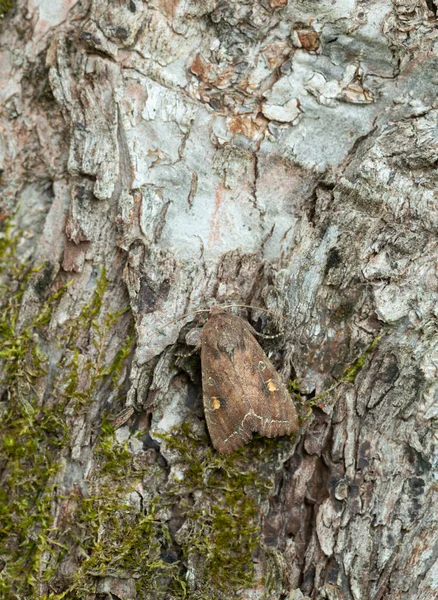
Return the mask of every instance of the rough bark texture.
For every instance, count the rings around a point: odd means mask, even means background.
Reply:
[[[438,319],[437,298],[438,25],[436,0],[176,0],[130,1],[18,0],[3,22],[0,37],[0,160],[3,233],[0,239],[1,312],[1,427],[0,592],[5,598],[248,599],[430,600],[438,596],[437,432]],[[265,307],[281,315],[282,338],[264,345],[291,389],[302,416],[302,429],[290,439],[258,440],[224,458],[212,449],[205,426],[198,359],[177,358],[175,342],[193,343],[193,317],[163,325],[192,310],[214,304],[236,302]],[[247,317],[262,331],[271,328],[265,314],[255,311]]]

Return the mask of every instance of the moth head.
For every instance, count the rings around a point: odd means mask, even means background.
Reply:
[[[220,306],[214,305],[210,308],[209,314],[211,315],[209,316],[214,316],[222,313],[226,311],[223,310],[225,309]]]

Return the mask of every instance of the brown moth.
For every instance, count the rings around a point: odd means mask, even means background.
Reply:
[[[235,314],[226,312],[217,307],[212,307],[208,320],[201,332],[198,345],[201,349],[203,400],[208,429],[214,446],[218,452],[226,454],[232,452],[250,441],[253,433],[257,432],[263,436],[274,437],[290,434],[299,428],[298,416],[292,400],[274,367],[254,337],[254,330],[251,325]]]

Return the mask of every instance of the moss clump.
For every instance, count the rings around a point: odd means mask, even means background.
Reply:
[[[54,527],[54,509],[66,500],[59,496],[57,483],[68,455],[70,426],[82,406],[93,402],[100,385],[104,387],[117,398],[124,363],[132,348],[134,338],[130,334],[111,360],[105,362],[107,344],[125,311],[113,312],[102,310],[107,281],[104,270],[97,281],[95,292],[78,319],[66,325],[57,336],[60,357],[57,363],[50,362],[40,345],[40,339],[47,337],[47,325],[51,320],[53,310],[67,289],[68,283],[51,296],[47,294],[51,270],[43,264],[33,268],[19,258],[20,232],[14,232],[12,224],[5,222],[0,233],[0,388],[2,395],[0,406],[2,417],[0,424],[0,468],[2,472],[2,486],[0,492],[0,597],[44,598],[41,591],[53,578],[61,561],[78,543],[73,526],[62,531]],[[107,437],[114,434],[106,430],[104,423],[99,456],[103,476],[112,471],[115,463],[126,466],[127,450],[110,444]],[[41,304],[38,314],[24,321],[21,312],[24,294],[31,285],[38,291]],[[80,534],[88,518],[89,523],[99,497],[86,498],[81,505],[76,532]],[[122,511],[122,525],[128,509],[118,494],[120,512],[114,501],[110,510],[98,512],[101,524],[106,514],[113,518]],[[97,360],[83,359],[78,340],[85,334],[92,338],[87,349]],[[81,597],[81,587],[73,587],[51,597]],[[121,490],[109,482],[115,477],[113,473],[99,495]],[[152,520],[144,518],[141,524],[142,533],[152,528]],[[90,384],[78,391],[78,385],[85,380]],[[87,539],[94,539],[92,526]]]
[[[242,590],[254,583],[254,567],[253,554],[261,540],[260,522],[262,504],[272,490],[275,473],[271,463],[278,452],[279,440],[254,439],[251,444],[227,456],[220,456],[210,448],[205,438],[199,439],[190,430],[187,424],[169,434],[160,436],[173,456],[170,477],[166,490],[167,503],[172,506],[178,503],[181,519],[184,523],[175,536],[183,554],[182,562],[186,569],[187,597],[196,600],[240,598]]]
[[[312,406],[324,406],[325,400],[336,389],[341,385],[345,383],[354,383],[358,374],[364,365],[368,357],[380,342],[383,336],[379,336],[373,340],[369,346],[365,350],[352,364],[346,367],[341,378],[339,379],[327,389],[310,399],[305,401],[304,405],[304,409],[307,410],[307,415],[302,416],[302,422],[304,422],[312,415]]]
[[[0,431],[0,451],[6,472],[0,493],[0,544],[5,565],[0,575],[0,596],[7,597],[13,591],[20,596],[29,592],[39,577],[42,566],[43,553],[52,551],[57,543],[52,540],[49,532],[52,522],[51,508],[53,500],[54,478],[61,466],[58,461],[59,447],[66,443],[67,432],[61,411],[37,409],[30,404],[18,405],[14,399],[2,419]]]
[[[1,27],[2,20],[12,6],[12,0],[0,0],[0,25]],[[1,180],[1,173],[0,175],[0,182]]]
[[[70,520],[70,531],[69,546],[79,546],[82,560],[71,586],[59,594],[50,596],[51,600],[60,600],[64,598],[83,598],[95,592],[97,580],[103,577],[119,577],[125,579],[134,579],[144,598],[158,599],[167,597],[167,590],[178,582],[179,564],[166,562],[162,556],[170,542],[170,535],[166,524],[160,520],[153,501],[142,507],[141,495],[135,491],[141,481],[138,474],[130,469],[132,455],[124,444],[118,444],[113,427],[104,419],[95,454],[96,463],[90,490],[86,497],[79,500],[77,508]]]
[[[62,337],[65,348],[70,351],[63,358],[62,366],[69,374],[66,391],[69,396],[76,398],[78,407],[89,400],[93,399],[98,388],[105,380],[113,389],[113,394],[118,395],[120,378],[127,359],[131,355],[135,340],[132,321],[128,335],[110,363],[106,363],[107,343],[117,329],[123,315],[130,311],[130,307],[117,311],[101,311],[108,286],[106,270],[102,268],[96,282],[92,298],[83,306],[78,317],[69,322]],[[89,380],[87,390],[78,390],[78,382],[79,372],[87,372]],[[79,367],[79,357],[82,353],[81,349],[82,343],[91,347],[87,361]],[[86,340],[82,339],[87,336]]]
[[[12,0],[0,0],[0,32],[2,31],[3,23],[5,17],[11,8],[13,3],[12,4]],[[0,183],[2,182],[3,178],[4,170],[0,168]]]
[[[0,236],[0,273],[2,280],[0,287],[0,388],[4,390],[0,428],[0,461],[3,474],[0,495],[0,544],[4,566],[0,574],[0,596],[5,597],[27,596],[38,580],[43,569],[44,556],[53,550],[53,541],[49,533],[52,520],[52,510],[54,479],[60,468],[59,451],[69,438],[63,414],[63,404],[52,406],[44,403],[35,390],[38,380],[46,375],[46,358],[38,344],[38,330],[47,323],[54,305],[65,291],[65,287],[46,300],[39,314],[27,325],[18,327],[20,302],[32,276],[43,267],[30,268],[15,258],[20,235],[14,233],[10,223],[5,223]]]
[[[375,348],[381,340],[382,336],[375,338],[358,359],[357,359],[350,365],[345,369],[342,379],[342,381],[347,382],[354,383],[355,380],[359,372],[362,368],[367,358]]]

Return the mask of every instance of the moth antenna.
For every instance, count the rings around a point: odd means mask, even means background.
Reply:
[[[240,308],[247,308],[255,311],[259,310],[264,312],[274,317],[281,318],[279,319],[284,319],[284,317],[274,312],[264,308],[260,307],[243,304],[228,304],[230,305],[225,305],[221,307],[224,308],[231,308],[235,307]]]
[[[197,347],[196,345],[195,348],[191,351],[187,353],[180,353],[178,352],[174,355],[180,358],[187,358],[193,356],[199,349],[198,345]]]
[[[165,328],[189,316],[204,312],[209,312],[210,309],[198,309],[200,310],[193,311],[182,315],[166,323],[162,326],[151,333],[151,337],[158,333],[162,332]]]
[[[284,319],[281,315],[267,309],[262,308],[244,304],[229,304],[221,306],[219,305],[213,305],[222,308],[245,308],[253,310],[259,310],[264,312],[272,316],[277,318]],[[201,313],[210,311],[210,309],[199,309],[182,315],[170,321],[159,328],[152,332],[151,336],[161,332],[167,327],[187,317]],[[270,336],[264,336],[268,338]]]
[[[275,334],[273,335],[269,335],[263,334],[254,330],[254,332],[256,335],[265,339],[274,339],[278,338],[282,336],[282,333]]]
[[[228,308],[235,307],[246,308],[254,310],[259,310],[277,318],[284,319],[284,317],[267,309],[260,307],[256,307],[248,305],[242,304],[236,304],[232,305],[226,305],[222,308]],[[252,328],[253,334],[259,337],[266,339],[274,339],[282,336],[282,332],[274,335],[269,335],[263,334],[259,332]]]

